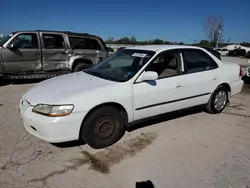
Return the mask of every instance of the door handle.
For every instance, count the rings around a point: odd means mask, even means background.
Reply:
[[[213,80],[217,80],[219,78],[215,77],[214,76]]]
[[[184,86],[180,84],[181,85],[177,85],[176,88],[182,88]]]

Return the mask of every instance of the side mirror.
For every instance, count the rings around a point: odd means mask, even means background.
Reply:
[[[15,49],[15,46],[12,42],[8,44],[7,48],[11,49]]]
[[[143,73],[142,73],[140,77],[138,78],[137,82],[146,81],[153,81],[158,79],[158,73],[153,71],[147,71]]]

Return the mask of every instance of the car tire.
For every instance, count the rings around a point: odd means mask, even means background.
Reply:
[[[206,108],[205,108],[207,112],[213,114],[217,114],[222,112],[226,106],[228,102],[228,89],[223,86],[219,86],[213,93],[210,98],[208,104],[207,102]]]
[[[79,63],[74,67],[73,72],[78,72],[82,71],[91,67],[91,65],[86,63]]]
[[[83,140],[90,146],[95,149],[101,149],[112,145],[115,143],[124,135],[125,131],[125,127],[123,117],[121,112],[114,107],[110,106],[104,106],[106,107],[101,107],[91,113],[83,123],[80,135]]]

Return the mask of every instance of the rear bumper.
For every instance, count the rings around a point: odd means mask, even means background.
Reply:
[[[244,84],[244,81],[240,79],[240,80],[237,81],[232,83],[231,86],[231,96],[233,96],[241,92]]]

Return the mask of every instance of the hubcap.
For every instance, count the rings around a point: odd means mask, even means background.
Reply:
[[[105,117],[100,118],[96,123],[94,127],[94,136],[99,139],[106,139],[110,137],[113,133],[115,128],[115,122],[114,118],[107,116],[103,116]]]
[[[220,110],[223,109],[226,104],[227,100],[227,95],[225,91],[221,91],[217,93],[215,97],[214,104],[214,106],[216,110]]]

